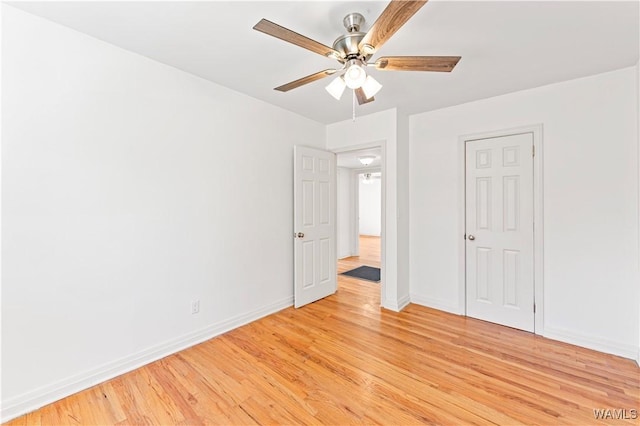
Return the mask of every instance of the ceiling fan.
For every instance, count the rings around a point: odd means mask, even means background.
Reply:
[[[371,184],[375,180],[381,180],[381,174],[382,173],[379,172],[375,173],[365,173],[361,175],[362,177],[361,179],[362,183],[367,184]]]
[[[320,71],[274,88],[283,93],[342,71],[345,71],[325,88],[335,99],[340,99],[346,87],[353,89],[359,105],[374,101],[374,95],[383,87],[371,75],[367,75],[365,67],[371,66],[384,71],[426,71],[451,72],[460,59],[460,56],[390,56],[378,58],[375,62],[369,63],[368,60],[389,40],[428,0],[413,1],[409,0],[392,0],[366,34],[360,30],[365,20],[360,13],[350,13],[342,20],[348,34],[336,38],[332,48],[265,19],[261,19],[253,28],[254,29],[324,56],[337,60],[342,67]]]

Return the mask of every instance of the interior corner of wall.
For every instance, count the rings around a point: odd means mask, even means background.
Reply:
[[[409,295],[404,296],[396,300],[390,301],[389,299],[385,299],[385,302],[381,304],[383,308],[389,310],[396,312],[400,312],[407,306],[408,306],[411,301]]]

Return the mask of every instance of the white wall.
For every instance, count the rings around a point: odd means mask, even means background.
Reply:
[[[353,195],[352,186],[352,174],[350,169],[341,167],[337,167],[337,252],[339,260],[353,255],[353,246],[352,237],[353,233],[352,224],[352,199]]]
[[[397,111],[397,186],[398,190],[397,195],[397,227],[398,238],[397,242],[398,270],[398,294],[402,297],[406,297],[406,304],[410,299],[410,213],[410,189],[411,185],[410,172],[411,165],[410,158],[410,148],[409,117],[401,111]]]
[[[411,300],[456,312],[464,312],[458,301],[458,258],[459,242],[458,213],[462,208],[459,195],[464,188],[459,175],[460,159],[458,136],[542,123],[544,128],[544,335],[635,359],[639,344],[639,324],[638,219],[638,139],[635,67],[556,84],[413,116],[410,121],[411,153]]]
[[[292,145],[325,146],[325,126],[55,24],[3,5],[2,143],[2,394],[3,420],[161,356],[291,304],[293,291],[292,238]],[[200,314],[190,315],[190,300],[200,299]]]
[[[380,236],[381,230],[381,179],[373,178],[369,183],[364,183],[360,177],[358,180],[359,186],[359,235]]]
[[[640,164],[640,60],[636,65],[636,83],[637,105],[636,115],[638,130],[638,145],[637,149],[638,153],[638,164]],[[638,167],[638,256],[638,272],[640,275],[640,167]],[[639,333],[638,342],[638,353],[636,359],[637,363],[640,365],[640,335]],[[638,308],[638,330],[640,334],[640,298],[638,301],[639,310]]]
[[[395,109],[358,117],[354,123],[351,119],[331,124],[326,127],[327,133],[326,146],[330,151],[350,150],[374,146],[382,146],[383,203],[385,207],[382,216],[382,232],[383,236],[381,277],[382,287],[381,302],[383,307],[398,311],[405,307],[409,302],[408,281],[399,283],[399,277],[404,274],[408,275],[408,271],[399,271],[398,247],[408,246],[408,236],[399,225],[398,218],[404,215],[408,216],[408,206],[398,202],[398,166],[397,119],[398,115]],[[408,150],[401,153],[408,156]],[[404,263],[399,264],[404,267]]]

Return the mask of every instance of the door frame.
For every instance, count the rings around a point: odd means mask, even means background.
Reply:
[[[544,335],[544,252],[543,245],[544,241],[543,206],[543,124],[532,125],[458,136],[458,155],[459,161],[458,180],[459,184],[458,203],[459,207],[458,222],[458,273],[459,313],[466,316],[466,203],[465,199],[466,191],[466,142],[470,141],[508,136],[529,133],[533,134],[533,145],[535,154],[533,158],[533,198],[534,236],[533,240],[534,274],[533,280],[534,284],[534,301],[535,305],[534,322],[534,334]]]
[[[329,149],[336,154],[374,148],[378,148],[382,151],[380,157],[381,163],[379,170],[381,173],[381,235],[380,242],[381,246],[380,269],[380,306],[385,308],[386,282],[386,259],[387,251],[385,246],[386,236],[386,144],[386,140],[380,140],[372,142],[345,147]],[[353,177],[362,172],[361,169],[354,169],[350,176]],[[355,248],[359,251],[359,242],[357,237],[355,243]],[[358,233],[358,229],[354,229],[354,233]],[[353,185],[357,187],[357,180]]]

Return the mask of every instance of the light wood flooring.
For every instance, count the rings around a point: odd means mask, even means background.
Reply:
[[[360,235],[359,242],[360,256],[350,257],[338,260],[337,269],[338,274],[351,270],[364,265],[375,267],[380,267],[381,251],[381,244],[380,237],[370,236],[366,236]],[[339,288],[344,285],[349,284],[356,284],[364,282],[353,277],[338,275],[338,282]],[[378,290],[377,295],[378,296],[375,302],[379,307],[380,303],[380,293],[379,288],[380,284],[374,283]]]
[[[593,409],[620,409],[630,418],[640,407],[640,370],[633,361],[550,340],[528,333],[411,304],[401,314],[379,309],[379,284],[339,276],[339,289],[337,294],[297,310],[289,308],[45,407],[8,423],[12,425],[207,424],[496,424],[508,425],[523,424],[638,424],[638,419],[595,421]],[[340,270],[346,270],[362,262],[371,265],[370,260],[351,258],[340,262]]]

